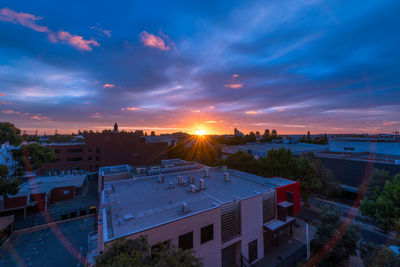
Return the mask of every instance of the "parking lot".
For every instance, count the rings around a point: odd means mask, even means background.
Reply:
[[[0,266],[84,266],[88,243],[88,234],[95,230],[95,216],[91,216],[83,219],[75,219],[70,221],[59,223],[44,227],[40,229],[24,232],[13,233],[8,244],[1,250]]]

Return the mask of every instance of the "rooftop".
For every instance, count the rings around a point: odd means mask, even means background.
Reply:
[[[173,221],[202,212],[216,208],[223,204],[231,202],[235,199],[244,199],[286,184],[295,182],[278,177],[270,179],[234,170],[229,170],[229,181],[224,180],[225,171],[219,168],[210,168],[203,166],[197,169],[164,174],[164,183],[159,182],[159,175],[150,176],[139,178],[106,183],[103,193],[103,206],[106,210],[106,219],[103,219],[104,235],[104,240],[109,241],[117,238],[136,233]],[[182,177],[184,181],[189,181],[189,177],[194,177],[194,184],[198,189],[200,179],[204,179],[206,188],[192,193],[190,183],[183,185],[178,184],[178,176]],[[182,206],[183,201],[188,205],[188,212],[182,212]],[[205,177],[206,168],[209,172],[209,177]]]
[[[39,193],[48,193],[54,188],[60,187],[71,186],[79,187],[83,185],[85,181],[87,174],[77,174],[76,175],[72,174],[53,176],[43,176],[37,177],[26,182],[21,185],[19,191],[15,196],[26,196],[32,193],[36,194]]]

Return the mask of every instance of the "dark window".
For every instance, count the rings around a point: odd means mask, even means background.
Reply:
[[[93,160],[93,157],[88,157],[88,160]]]
[[[100,157],[96,156],[96,161],[100,161]]]
[[[179,248],[182,249],[192,249],[193,247],[193,232],[192,232],[179,236]]]
[[[55,151],[56,154],[59,154],[60,152],[59,148],[58,150],[57,148]]]
[[[205,243],[209,241],[213,240],[213,224],[206,226],[201,228],[201,244]]]
[[[67,158],[67,161],[70,162],[82,161],[84,159],[81,157],[77,157],[75,158]]]
[[[100,153],[100,148],[96,148],[96,153]]]
[[[250,263],[254,261],[258,258],[258,254],[257,239],[249,243],[248,244],[248,254],[249,252],[248,258]]]
[[[92,152],[92,149],[90,148],[89,147],[88,152]]]
[[[84,151],[81,149],[68,149],[67,152],[72,153],[81,153]]]
[[[99,165],[97,163],[95,166],[95,169],[99,169]]]

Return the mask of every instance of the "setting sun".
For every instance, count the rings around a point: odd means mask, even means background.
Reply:
[[[205,130],[204,129],[200,129],[195,131],[195,135],[202,136],[206,135],[207,134]]]

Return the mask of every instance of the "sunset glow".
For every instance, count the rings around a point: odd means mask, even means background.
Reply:
[[[195,135],[202,136],[206,135],[207,133],[204,129],[200,129],[195,131]]]

